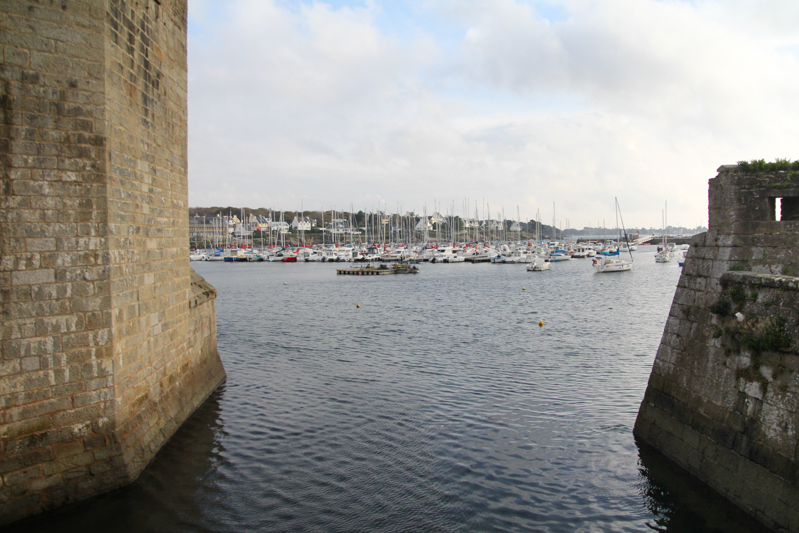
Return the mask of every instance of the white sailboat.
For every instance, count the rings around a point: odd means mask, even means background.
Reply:
[[[593,263],[596,273],[622,272],[632,270],[633,260],[631,252],[628,251],[629,259],[624,258],[620,253],[618,247],[615,253],[602,253],[595,256]],[[617,229],[619,220],[621,216],[620,208],[616,197],[615,203],[617,222]],[[623,219],[621,229],[624,233],[624,240],[626,243],[626,230],[624,230]],[[620,230],[620,237],[619,242],[622,242],[622,234]]]
[[[655,263],[664,263],[671,262],[674,256],[674,245],[668,243],[667,228],[667,201],[666,204],[666,208],[663,213],[663,241],[662,245],[658,246],[655,258]]]
[[[203,261],[207,260],[208,256],[209,255],[205,252],[200,250],[197,250],[190,252],[190,261]]]
[[[540,210],[537,215],[536,224],[536,245],[533,250],[529,255],[533,259],[529,263],[526,268],[527,271],[547,271],[551,269],[551,264],[548,260],[548,250],[546,250],[541,246],[540,215]]]

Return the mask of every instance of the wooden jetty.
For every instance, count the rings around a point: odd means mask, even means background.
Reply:
[[[389,267],[388,265],[382,264],[380,266],[376,267],[370,264],[364,267],[353,267],[349,269],[337,269],[336,271],[338,275],[347,275],[364,276],[383,275],[406,274],[414,274],[419,272],[419,270],[416,266],[395,264]]]

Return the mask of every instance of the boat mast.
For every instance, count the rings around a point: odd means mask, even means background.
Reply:
[[[627,244],[631,262],[635,261],[634,260],[632,255],[632,251],[627,238],[626,229],[624,228],[623,217],[621,216],[620,209],[617,198],[615,198],[616,204],[617,217],[621,218],[622,229],[624,232],[625,241]]]
[[[552,239],[553,241],[557,240],[556,221],[556,217],[555,202],[553,202],[553,225],[552,223],[553,231],[553,235]]]
[[[490,204],[486,202],[488,217],[488,240],[489,244],[492,240],[491,223],[491,221]]]
[[[537,211],[536,224],[536,244],[539,245],[541,244],[541,240],[540,235],[541,231],[540,218],[540,209],[539,207]]]

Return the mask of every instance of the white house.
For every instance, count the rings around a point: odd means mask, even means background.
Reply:
[[[295,216],[291,224],[292,228],[299,231],[310,231],[312,227],[312,220],[308,216],[301,217]]]
[[[324,231],[333,234],[344,234],[357,235],[361,233],[361,231],[350,227],[348,220],[344,219],[332,219],[331,223],[328,223]]]
[[[290,225],[289,223],[282,221],[273,221],[270,225],[271,230],[279,233],[284,235],[289,233]]]
[[[237,238],[251,237],[253,232],[250,226],[247,224],[236,223],[234,228],[233,235]]]
[[[430,231],[434,228],[433,227],[428,218],[422,217],[419,221],[415,228],[416,231],[426,231],[424,230]]]

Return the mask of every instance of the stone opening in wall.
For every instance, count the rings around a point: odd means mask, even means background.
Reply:
[[[770,206],[771,220],[781,221],[781,216],[782,210],[781,206],[782,202],[782,198],[770,198]]]
[[[777,197],[773,198],[769,198],[771,218],[771,220],[780,221],[792,221],[799,220],[799,197]]]

